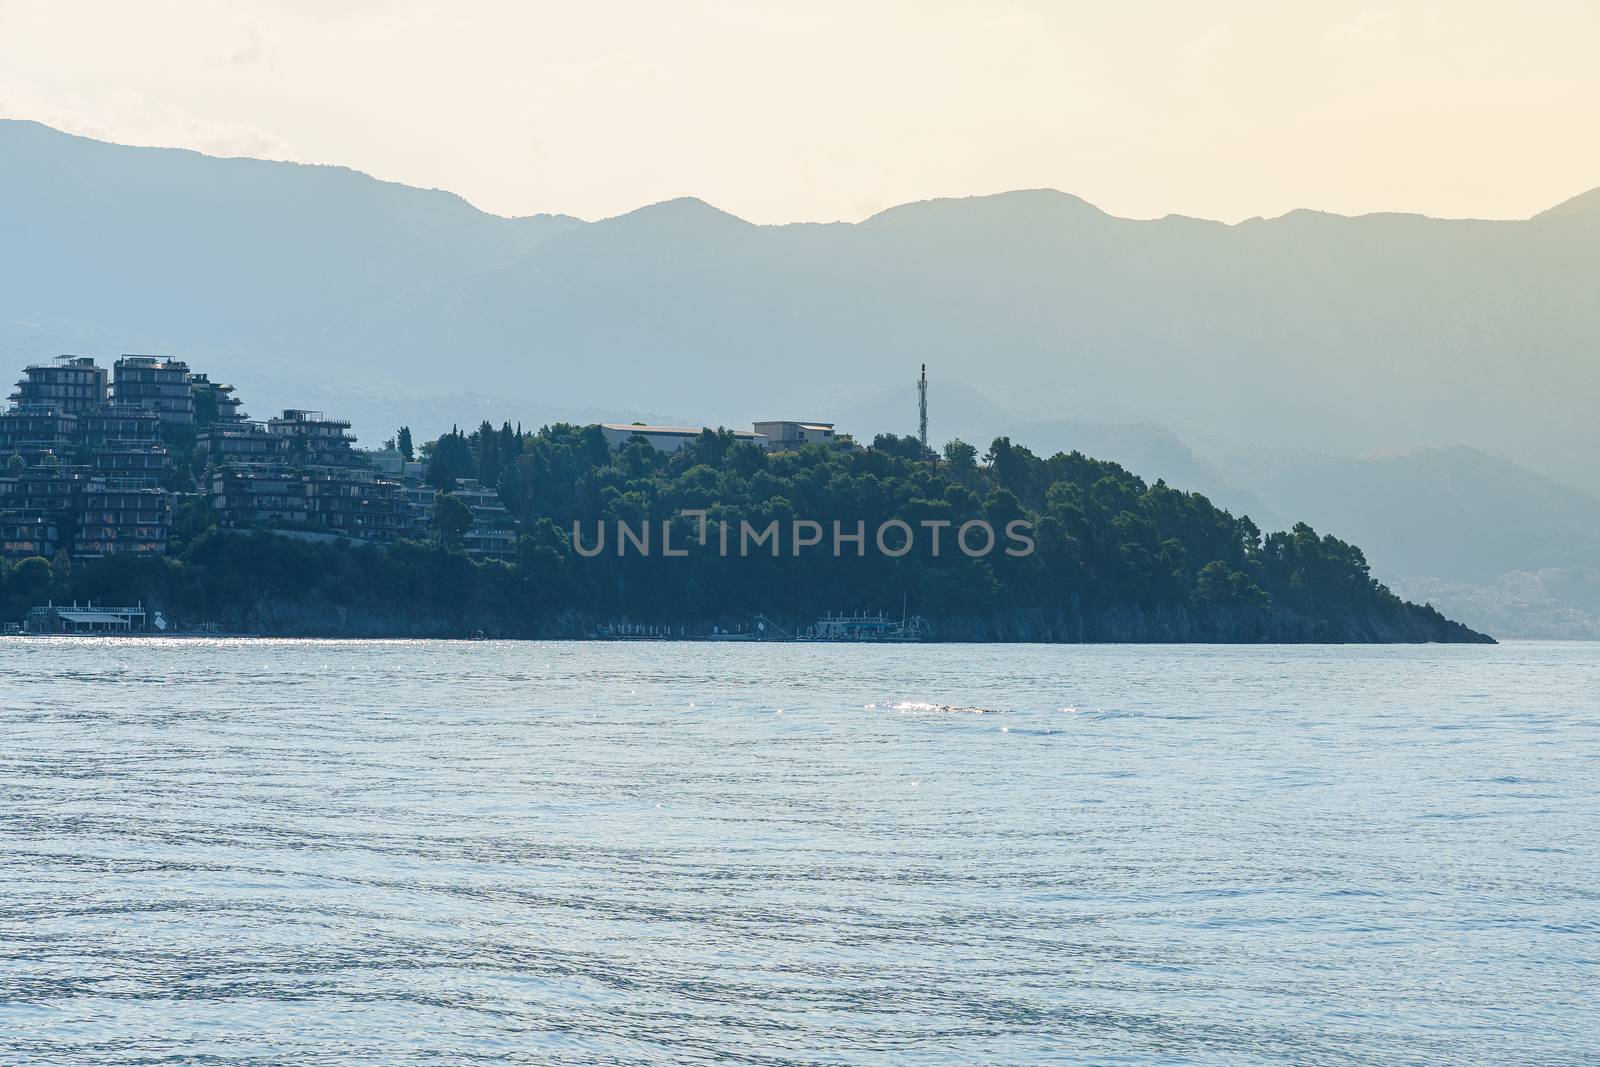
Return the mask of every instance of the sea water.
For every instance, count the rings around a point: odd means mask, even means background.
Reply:
[[[1206,647],[364,642],[14,639],[0,641],[0,1062],[81,1064],[870,1063],[1593,1063],[1600,1051],[1600,645],[1511,643],[1495,647]]]

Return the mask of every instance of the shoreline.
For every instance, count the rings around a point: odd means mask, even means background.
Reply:
[[[1573,645],[1600,643],[1590,639],[1496,638],[1481,634],[1482,640],[1362,640],[1236,641],[1192,639],[1050,640],[982,640],[960,639],[920,641],[792,640],[729,640],[703,636],[669,637],[481,636],[366,635],[319,633],[138,633],[1,633],[0,640],[97,642],[112,641],[234,642],[243,641],[279,642],[300,641],[355,643],[421,643],[480,644],[485,643],[638,644],[642,643],[759,646],[863,646],[886,647],[928,646],[1127,647],[1182,647],[1205,648],[1262,647],[1286,648],[1309,647],[1377,647],[1464,646],[1479,647],[1528,642]]]

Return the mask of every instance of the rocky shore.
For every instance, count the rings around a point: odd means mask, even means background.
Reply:
[[[944,642],[1301,644],[1306,643],[1495,643],[1493,638],[1445,618],[1430,607],[1405,604],[1402,609],[1381,617],[1354,615],[1313,618],[1278,609],[1238,605],[1146,608],[1136,604],[1086,612],[1073,600],[1056,611],[1033,609],[998,612],[983,616],[935,617],[931,621],[934,640]],[[609,621],[571,610],[514,617],[502,613],[467,610],[422,615],[340,605],[313,594],[299,598],[267,597],[244,605],[218,621],[227,633],[285,637],[441,639],[481,637],[500,639],[590,639]],[[636,619],[630,621],[667,628],[685,639],[709,637],[716,628],[726,630],[750,625],[750,616],[732,615],[719,619]],[[802,629],[810,620],[776,620],[791,631]]]

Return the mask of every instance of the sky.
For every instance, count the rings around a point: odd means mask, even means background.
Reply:
[[[1344,214],[1406,210],[1450,217],[1521,218],[1600,185],[1600,2],[1564,0],[1338,3],[1321,0],[1103,3],[900,0],[542,2],[538,0],[115,0],[0,0],[0,114],[112,141],[351,166],[384,179],[447,189],[496,214],[566,213],[593,220],[678,196],[696,196],[754,222],[857,220],[900,202],[1038,187],[1061,188],[1127,218],[1183,214],[1231,221],[1306,207]]]

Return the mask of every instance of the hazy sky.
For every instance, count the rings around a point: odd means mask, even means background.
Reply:
[[[107,140],[349,165],[387,179],[451,189],[494,213],[564,212],[594,219],[674,196],[695,195],[753,221],[857,219],[901,201],[1046,185],[1076,193],[1117,214],[1142,217],[1175,212],[1231,220],[1307,206],[1346,213],[1401,209],[1450,216],[1523,217],[1600,184],[1600,4],[1590,0],[1339,3],[1310,0],[1115,3],[904,0],[533,2],[529,0],[259,0],[255,2],[0,0],[0,117],[26,117]]]

